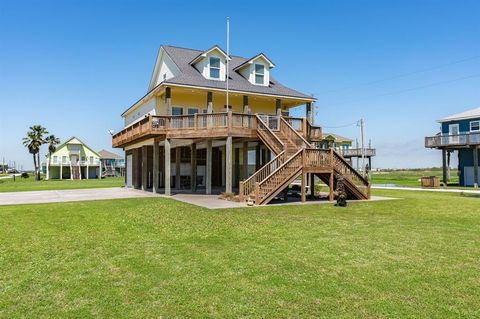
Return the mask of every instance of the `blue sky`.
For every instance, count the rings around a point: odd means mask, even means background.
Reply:
[[[41,124],[63,140],[73,135],[78,136],[96,149],[109,148],[111,143],[107,129],[119,130],[122,126],[121,112],[145,94],[159,45],[166,44],[202,49],[207,49],[213,44],[225,45],[225,16],[231,16],[231,54],[249,57],[264,51],[277,65],[272,74],[283,83],[318,98],[316,121],[328,131],[357,138],[359,129],[354,125],[344,126],[364,117],[367,136],[377,148],[378,157],[374,161],[374,167],[422,167],[442,164],[440,152],[423,149],[423,136],[437,133],[439,125],[434,121],[443,116],[480,106],[480,32],[480,1],[355,1],[281,2],[205,1],[201,3],[177,1],[7,1],[0,0],[0,156],[28,168],[33,166],[31,157],[20,142],[31,124]]]

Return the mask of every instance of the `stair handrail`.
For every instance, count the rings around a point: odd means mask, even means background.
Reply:
[[[304,143],[303,148],[313,148],[313,144],[312,146],[301,134],[299,134],[297,130],[295,130],[282,116],[281,121],[281,127],[283,123],[288,129],[289,129],[290,133],[289,135],[293,134],[294,135]],[[294,142],[293,140],[292,142]]]
[[[349,170],[347,171],[352,173],[351,175],[355,176],[363,185],[356,185],[359,190],[361,191],[361,190],[360,186],[365,187],[367,187],[367,191],[363,192],[366,197],[369,197],[370,190],[369,192],[370,185],[369,181],[362,176],[359,172],[352,168],[350,164],[336,151],[333,149],[331,149],[332,155],[335,159],[340,161],[345,165],[343,166]],[[339,170],[335,162],[332,157],[332,167],[335,169]],[[344,174],[344,176],[351,180],[351,182],[355,184],[353,179],[348,176],[348,174]]]
[[[264,131],[268,132],[269,135],[275,142],[276,143],[280,145],[280,152],[285,149],[285,145],[284,144],[278,137],[269,127],[261,118],[258,114],[255,114],[255,115],[257,119],[257,131]]]
[[[255,204],[257,205],[261,204],[272,195],[271,191],[261,198],[259,198],[259,191],[262,185],[266,183],[271,178],[276,174],[280,172],[285,168],[292,162],[298,159],[298,155],[299,156],[301,157],[301,161],[303,161],[303,159],[305,148],[300,148],[302,149],[298,150],[295,154],[290,157],[280,166],[276,169],[266,178],[261,182],[256,184],[256,188],[255,189],[256,193]],[[275,188],[274,192],[278,192],[279,191],[278,187],[282,184],[280,182],[279,184],[275,186]],[[300,164],[299,169],[301,169],[301,165]],[[282,181],[282,183],[286,182]]]
[[[240,195],[242,201],[244,196],[248,196],[254,191],[256,183],[263,181],[263,179],[267,178],[271,173],[264,172],[271,168],[271,167],[274,162],[278,162],[276,167],[272,172],[282,165],[285,160],[285,151],[283,151],[280,153],[263,166],[252,175],[245,180],[240,182],[241,185],[240,190],[241,188]],[[261,179],[257,178],[262,176],[266,176],[260,180]]]
[[[296,156],[298,156],[298,154],[303,152],[304,150],[305,149],[301,148],[294,154],[284,161],[284,163],[278,167],[269,175],[262,181],[259,184],[260,187],[263,184],[274,174],[295,159]]]

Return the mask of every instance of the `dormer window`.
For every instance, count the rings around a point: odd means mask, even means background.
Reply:
[[[265,81],[265,66],[262,64],[255,64],[254,74],[255,78],[255,84],[264,85]]]
[[[215,79],[219,79],[220,77],[220,58],[216,57],[210,57],[209,62],[210,62],[209,69],[209,74],[210,78]]]

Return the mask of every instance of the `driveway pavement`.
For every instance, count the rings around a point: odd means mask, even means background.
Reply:
[[[149,192],[144,192],[139,190],[118,187],[114,188],[105,188],[83,189],[59,190],[28,191],[24,192],[0,192],[0,205],[32,204],[37,203],[72,202],[70,201],[102,200],[109,199],[134,198],[140,198],[158,196]]]

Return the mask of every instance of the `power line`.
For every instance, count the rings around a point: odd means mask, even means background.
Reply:
[[[352,103],[359,102],[385,96],[394,95],[400,94],[408,92],[436,86],[451,83],[460,81],[477,77],[480,77],[480,74],[474,74],[476,75],[472,75],[458,78],[450,80],[436,82],[424,85],[406,89],[375,95],[355,100],[347,101],[328,105],[322,107],[328,107],[347,104]]]
[[[351,89],[357,87],[367,86],[388,81],[413,75],[427,72],[439,69],[453,65],[461,63],[466,62],[480,58],[480,55],[477,55],[466,58],[430,67],[406,73],[396,75],[377,80],[362,83],[355,85],[345,87],[340,89],[336,89],[330,90],[323,92],[323,94],[328,93],[332,93]]]
[[[325,126],[321,125],[322,128],[328,128],[332,129],[343,128],[351,126],[357,125],[358,121],[356,121],[348,124],[336,126]]]

